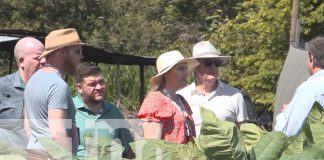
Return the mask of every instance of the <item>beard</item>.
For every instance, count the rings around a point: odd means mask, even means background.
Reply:
[[[82,98],[85,103],[86,101],[86,104],[96,105],[101,103],[106,99],[104,98],[108,95],[107,94],[105,91],[102,95],[103,96],[97,97],[94,95],[96,94],[92,95],[88,95],[84,96],[86,95],[81,95]]]
[[[65,70],[67,74],[72,76],[76,76],[78,64],[80,63],[77,63],[74,61],[67,59],[65,65],[65,67],[66,65]]]

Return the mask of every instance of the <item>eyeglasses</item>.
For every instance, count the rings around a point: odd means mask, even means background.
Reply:
[[[211,67],[214,63],[215,67],[220,67],[222,65],[222,61],[218,60],[203,60],[202,63],[207,67]]]

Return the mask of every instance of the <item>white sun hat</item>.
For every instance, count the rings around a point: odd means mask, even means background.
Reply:
[[[159,85],[162,75],[169,71],[171,68],[177,64],[185,62],[188,64],[188,72],[192,72],[199,64],[200,63],[196,60],[192,58],[184,58],[182,54],[177,50],[173,50],[162,54],[157,58],[156,65],[157,70],[158,74],[154,76],[150,79],[150,82],[151,86],[158,85]]]
[[[191,58],[200,59],[216,59],[221,60],[221,65],[226,65],[231,57],[232,56],[220,56],[219,53],[213,45],[208,41],[202,41],[194,45],[192,55],[193,57]]]

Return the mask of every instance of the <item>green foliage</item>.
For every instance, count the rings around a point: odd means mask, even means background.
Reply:
[[[216,118],[213,112],[210,111],[201,107],[201,111],[202,123],[201,133],[197,140],[197,145],[204,153],[209,159],[246,159],[247,155],[245,147],[243,138],[237,126],[233,123],[226,121],[222,121]]]
[[[268,133],[260,139],[260,140],[253,148],[253,152],[255,153],[256,157],[256,159],[264,160],[273,159],[273,160],[281,158],[280,157],[282,152],[286,146],[287,142],[287,137],[281,132],[270,132]]]
[[[210,34],[211,39],[221,52],[233,56],[232,61],[229,66],[222,71],[222,78],[231,84],[240,88],[245,92],[249,94],[256,105],[258,110],[265,108],[272,110],[274,102],[277,81],[287,53],[289,45],[289,34],[291,18],[291,7],[292,5],[290,0],[277,0],[269,1],[251,0],[236,4],[237,15],[222,25],[217,26],[213,25],[207,26],[216,30]],[[324,24],[323,11],[324,4],[320,1],[300,0],[300,10],[302,34],[301,35],[302,39],[307,40],[311,37],[320,34]]]
[[[254,146],[266,132],[256,125],[252,123],[244,123],[240,125],[240,130],[243,137],[244,143],[247,151],[250,151]]]
[[[0,140],[0,159],[13,160],[20,159],[24,159],[24,156],[25,158],[27,154],[25,150],[14,147],[6,142],[2,140]]]
[[[157,56],[166,51],[177,49],[189,56],[193,44],[197,42],[203,32],[208,31],[207,25],[211,24],[221,24],[217,21],[225,21],[233,16],[236,11],[233,7],[237,1],[226,2],[221,0],[213,1],[184,0],[177,1],[151,0],[138,1],[126,0],[121,1],[109,0],[54,1],[44,0],[45,1],[27,0],[5,0],[0,2],[0,28],[18,28],[47,33],[52,30],[59,28],[73,27],[77,29],[80,35],[82,40],[94,46],[105,49],[112,52],[135,55],[148,56]],[[139,108],[139,76],[137,67],[133,66],[121,66],[120,78],[121,90],[121,102],[127,109],[136,110]],[[109,89],[109,101],[116,101],[117,94],[116,83],[113,82]],[[145,86],[147,86],[149,77],[155,74],[154,66],[153,69],[146,69]],[[107,66],[107,75],[112,75],[110,80],[114,80],[115,72],[110,70],[116,68]],[[213,16],[218,19],[206,19],[206,16]],[[71,81],[69,85],[74,84]],[[72,91],[75,92],[74,86]]]
[[[57,160],[77,160],[77,158],[76,157],[72,155],[72,153],[63,148],[52,140],[51,138],[43,137],[39,137],[38,140],[40,143],[48,153],[51,157],[52,159]]]
[[[115,159],[121,159],[123,150],[123,148],[121,145],[114,141],[114,140],[103,137],[96,137],[88,136],[86,137],[85,138],[85,146],[87,154],[87,158],[85,159],[92,160],[96,160]]]
[[[301,133],[295,136],[289,138],[288,145],[288,146],[284,151],[282,157],[280,158],[284,160],[289,159],[323,159],[324,157],[322,143],[323,145],[323,131],[324,125],[323,121],[324,111],[323,107],[317,102],[316,101],[313,105],[312,110],[311,110]]]
[[[174,151],[178,148],[176,144],[171,142],[163,141],[155,139],[150,139],[152,140],[141,140],[131,143],[131,147],[132,149],[136,154],[136,158],[139,159],[147,160],[154,159],[157,157],[158,157],[161,159],[169,160],[173,159],[172,156],[172,151]],[[173,146],[173,150],[172,148]]]
[[[131,143],[131,146],[133,150],[136,154],[136,159],[143,160],[155,160],[156,158],[166,160],[184,160],[182,159],[191,160],[207,160],[207,158],[198,148],[195,142],[193,141],[188,142],[188,144],[179,144],[165,141],[157,139],[150,139],[146,140],[141,140]]]
[[[1,63],[0,68],[0,76],[3,76],[8,74],[9,72],[9,65],[10,67],[9,60],[9,53],[4,51],[0,51],[0,65]]]
[[[275,95],[276,84],[288,47],[288,35],[290,18],[290,1],[286,0],[278,1],[245,1],[237,6],[241,9],[237,16],[218,28],[217,32],[213,33],[211,38],[222,53],[226,53],[233,56],[232,61],[226,69],[222,71],[223,78],[231,84],[240,88],[251,96],[254,103],[258,106],[269,107],[273,104]]]

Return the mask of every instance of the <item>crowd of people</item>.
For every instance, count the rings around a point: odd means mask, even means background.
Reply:
[[[53,30],[45,37],[45,46],[37,39],[30,37],[26,37],[19,40],[16,45],[14,51],[15,58],[18,68],[16,72],[0,78],[0,127],[0,140],[41,156],[49,157],[39,140],[40,137],[46,137],[52,140],[81,159],[91,156],[87,149],[88,144],[95,143],[96,138],[101,137],[115,140],[124,147],[121,157],[132,158],[136,157],[129,144],[134,140],[122,113],[115,105],[106,101],[107,93],[107,82],[102,71],[97,65],[82,62],[82,46],[86,44],[81,41],[76,30],[72,28]],[[201,41],[193,46],[191,58],[185,58],[180,51],[174,50],[161,54],[157,59],[156,64],[157,74],[151,78],[149,83],[150,89],[140,108],[137,116],[143,123],[143,139],[159,139],[180,144],[184,144],[200,134],[202,119],[200,112],[201,107],[211,110],[217,118],[235,123],[238,127],[249,120],[243,96],[240,90],[227,84],[219,79],[219,69],[229,62],[231,56],[222,56],[210,41]],[[314,102],[318,102],[324,107],[324,87],[320,87],[324,79],[324,37],[319,36],[307,43],[307,50],[309,55],[307,59],[308,69],[312,76],[297,89],[294,97],[290,103],[283,106],[282,111],[277,117],[277,122],[274,129],[282,132],[289,136],[298,135]],[[74,77],[77,94],[72,98],[68,85],[62,77],[67,74]],[[192,71],[194,75],[194,81],[187,86],[187,77]]]

